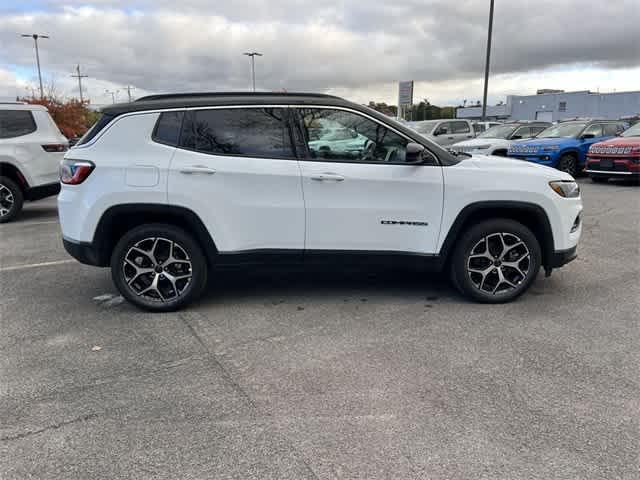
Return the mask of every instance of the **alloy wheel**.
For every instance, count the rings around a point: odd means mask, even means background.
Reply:
[[[125,253],[122,270],[126,285],[138,296],[152,301],[163,302],[172,301],[184,294],[192,279],[192,263],[184,248],[176,242],[162,237],[148,237],[136,243]]]
[[[476,243],[467,259],[467,271],[472,284],[480,291],[494,295],[500,295],[517,288],[527,277],[531,263],[531,255],[528,247],[522,239],[511,233],[493,233],[484,237]]]
[[[0,217],[3,217],[9,214],[14,205],[15,201],[14,196],[12,192],[8,187],[3,184],[0,184]]]

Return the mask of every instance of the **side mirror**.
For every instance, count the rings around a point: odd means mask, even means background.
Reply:
[[[422,145],[414,142],[411,142],[406,145],[406,157],[405,159],[406,163],[417,164],[421,163],[423,160],[423,153],[426,148]]]
[[[511,137],[512,140],[516,140],[524,138],[521,136],[523,135],[515,135]]]
[[[595,135],[593,134],[583,134],[581,137],[581,139],[590,139],[595,138]]]

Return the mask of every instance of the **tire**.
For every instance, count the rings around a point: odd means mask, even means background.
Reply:
[[[564,154],[560,159],[556,168],[569,174],[575,178],[578,173],[577,158],[572,154]]]
[[[142,309],[155,312],[173,311],[183,307],[195,300],[202,294],[207,282],[208,264],[200,246],[191,235],[179,228],[169,224],[147,224],[130,230],[119,240],[112,254],[111,261],[112,279],[122,296],[136,306]]]
[[[595,183],[607,183],[609,179],[609,177],[595,176],[591,176],[591,181]]]
[[[483,303],[503,303],[511,301],[526,291],[538,275],[542,261],[540,245],[534,234],[524,225],[509,219],[495,219],[484,221],[471,227],[464,232],[453,251],[450,268],[452,282],[462,294],[473,300]],[[487,251],[487,238],[489,247]]]
[[[7,177],[0,176],[0,223],[6,223],[15,219],[19,215],[22,210],[24,199],[24,195],[21,189],[13,179]]]

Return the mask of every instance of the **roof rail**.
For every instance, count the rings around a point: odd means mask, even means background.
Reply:
[[[245,96],[249,97],[254,96],[264,97],[266,96],[281,97],[285,96],[327,98],[340,98],[335,96],[326,94],[302,92],[187,92],[185,93],[159,94],[141,97],[135,100],[136,102],[145,101],[165,100],[185,98],[196,98],[217,97],[232,96],[236,97],[241,96]]]
[[[0,104],[7,105],[26,105],[27,103],[28,102],[18,101],[0,101]]]

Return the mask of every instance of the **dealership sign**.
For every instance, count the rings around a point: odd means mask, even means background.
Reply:
[[[413,103],[413,91],[414,81],[400,81],[399,83],[399,87],[398,106],[410,105],[414,104]]]

